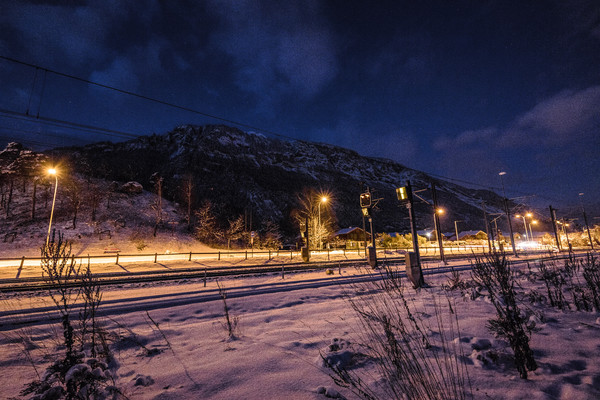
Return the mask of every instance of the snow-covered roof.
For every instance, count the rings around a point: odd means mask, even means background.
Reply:
[[[339,230],[335,234],[335,236],[343,235],[348,234],[356,230],[358,230],[362,231],[362,229],[357,227],[350,227]]]

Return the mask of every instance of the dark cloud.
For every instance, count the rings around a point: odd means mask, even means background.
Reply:
[[[507,147],[523,146],[540,146],[549,147],[569,145],[576,145],[593,136],[597,136],[600,125],[600,86],[595,86],[579,91],[564,91],[551,98],[544,100],[528,112],[518,118],[514,125],[505,132],[500,139],[500,144]]]
[[[336,48],[334,35],[320,15],[316,6],[303,7],[306,2],[299,1],[283,2],[281,7],[266,7],[255,1],[213,1],[209,10],[221,20],[211,35],[213,46],[229,55],[234,62],[236,82],[241,89],[259,95],[269,93],[271,97],[293,93],[305,97],[311,97],[316,94],[336,76],[337,70]]]
[[[598,187],[598,180],[594,179],[584,182],[573,177],[585,176],[600,168],[600,162],[598,157],[600,122],[600,86],[594,86],[578,91],[563,91],[538,103],[530,110],[519,116],[505,128],[500,129],[495,127],[463,132],[455,136],[444,135],[437,138],[433,146],[440,156],[439,171],[447,171],[450,175],[467,177],[480,183],[493,182],[498,171],[505,170],[513,171],[513,184],[522,185],[524,191],[532,192],[543,191],[542,187],[550,184],[561,186],[561,190],[574,192],[578,190],[578,184]],[[542,177],[553,176],[553,184]]]

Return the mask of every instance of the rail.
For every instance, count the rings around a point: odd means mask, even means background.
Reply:
[[[117,249],[110,249],[99,255],[74,255],[75,260],[81,263],[98,264],[112,264],[125,265],[131,263],[152,263],[182,261],[215,261],[265,259],[269,260],[287,258],[290,262],[302,260],[301,252],[297,250],[258,250],[250,249],[231,251],[233,250],[220,250],[209,252],[176,252],[133,254],[123,254]],[[327,261],[343,259],[350,260],[366,259],[365,248],[335,249],[310,250],[311,257],[321,261]],[[443,246],[444,252],[448,256],[459,255],[484,254],[489,252],[488,245],[463,245],[459,246]],[[11,267],[40,266],[41,257],[23,256],[19,258],[0,258],[0,268]],[[414,250],[410,247],[377,247],[378,258],[386,259],[389,255],[397,257]],[[439,246],[419,246],[421,256],[439,256]],[[528,253],[536,251],[525,252],[520,250],[520,253]]]

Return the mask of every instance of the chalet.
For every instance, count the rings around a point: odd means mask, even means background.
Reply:
[[[351,248],[364,247],[365,239],[369,244],[371,239],[371,235],[367,232],[360,228],[356,227],[350,227],[348,228],[342,229],[334,233],[333,237],[335,245],[340,247]]]

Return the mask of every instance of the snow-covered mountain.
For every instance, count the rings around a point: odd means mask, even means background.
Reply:
[[[328,193],[340,227],[363,225],[358,196],[369,187],[373,192],[373,198],[380,199],[374,217],[376,231],[407,231],[409,227],[407,210],[399,204],[394,190],[410,180],[414,190],[428,189],[433,181],[437,188],[439,205],[447,210],[441,222],[441,231],[452,231],[455,220],[461,220],[461,228],[485,229],[482,202],[486,203],[487,213],[502,213],[502,198],[491,191],[470,189],[433,177],[390,160],[362,156],[354,151],[327,144],[280,140],[222,125],[197,126],[183,125],[166,134],[147,136],[116,144],[105,142],[79,147],[56,149],[49,154],[54,157],[67,157],[79,171],[109,180],[141,182],[146,190],[152,190],[151,176],[157,172],[163,179],[163,195],[184,204],[184,185],[190,178],[193,183],[193,201],[195,208],[205,200],[210,200],[216,207],[216,212],[221,219],[232,218],[238,215],[252,215],[256,227],[261,221],[274,220],[287,233],[298,231],[289,215],[297,205],[297,197],[303,190],[311,188]],[[419,229],[429,228],[433,226],[432,207],[417,198],[416,212]],[[417,194],[426,200],[431,201],[430,189]]]

